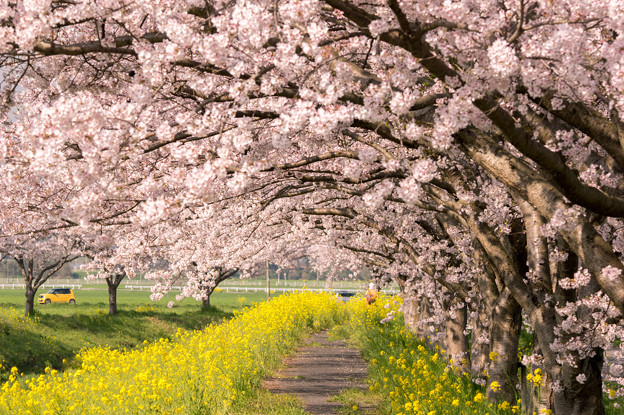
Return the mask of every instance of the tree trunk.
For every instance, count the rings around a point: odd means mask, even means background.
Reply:
[[[34,301],[37,291],[33,287],[28,284],[27,283],[26,288],[25,295],[26,299],[25,316],[28,317],[34,312]]]
[[[414,297],[410,296],[405,296],[404,299],[403,304],[404,324],[406,329],[414,334],[418,334],[415,325],[417,318],[418,301]]]
[[[563,379],[564,385],[562,390],[554,393],[554,405],[553,409],[555,414],[578,415],[605,415],[605,410],[603,401],[602,386],[602,380],[601,373],[604,360],[602,350],[598,350],[594,357],[584,359],[581,363],[580,369],[564,366],[563,375]],[[587,380],[582,384],[577,381],[576,376],[581,373],[586,375]]]
[[[61,269],[64,264],[72,261],[78,257],[69,255],[53,263],[43,266],[40,265],[40,269],[35,273],[35,262],[33,258],[25,258],[21,256],[12,257],[19,267],[24,278],[26,302],[25,313],[26,318],[34,312],[34,301],[38,288],[48,280],[53,275]]]
[[[472,322],[473,326],[470,348],[471,356],[470,360],[471,368],[470,366],[471,376],[474,379],[480,377],[485,380],[485,371],[487,368],[490,350],[489,337],[489,328],[482,323],[489,321],[484,310],[480,310],[478,320]]]
[[[202,298],[202,310],[206,310],[204,311],[210,310],[210,294],[208,294],[208,297],[206,297]]]
[[[117,291],[118,287],[123,279],[124,279],[126,275],[124,271],[119,272],[110,276],[105,279],[107,283],[108,287],[109,299],[109,315],[117,315]]]
[[[471,343],[471,373],[473,378],[486,378],[486,371],[489,361],[489,354],[491,350],[490,337],[491,318],[498,299],[500,295],[496,282],[496,271],[483,249],[478,241],[473,241],[475,261],[482,270],[478,276],[478,289],[481,295],[481,300],[477,306],[477,310],[478,316],[477,321],[472,322],[473,327]]]
[[[414,296],[407,296],[404,300],[403,306],[404,318],[404,323],[407,330],[408,330],[418,337],[426,339],[427,335],[426,331],[420,323],[421,321],[429,318],[428,306],[426,303],[426,299],[418,298]]]
[[[115,284],[111,284],[107,278],[108,287],[109,301],[109,315],[116,315],[117,313],[117,287]]]
[[[539,414],[547,413],[553,406],[553,401],[552,378],[547,370],[542,371],[542,377],[541,384],[537,385],[533,382],[526,379],[529,373],[534,373],[537,368],[523,366],[521,372],[521,387],[522,413],[526,415]],[[541,354],[541,349],[538,342],[534,341],[534,353]]]
[[[521,326],[521,307],[517,300],[514,296],[528,291],[522,282],[526,271],[526,240],[512,239],[499,236],[487,225],[476,220],[475,216],[467,215],[464,219],[467,226],[473,233],[481,248],[486,254],[497,274],[503,278],[506,287],[501,293],[490,317],[490,349],[495,355],[495,361],[490,363],[487,397],[492,401],[505,400],[511,403],[515,402],[515,389],[518,365],[517,350]],[[495,381],[501,386],[492,391],[490,384]],[[513,227],[519,227],[521,223],[513,223]],[[522,289],[516,293],[516,287]]]
[[[499,298],[498,302],[491,315],[490,348],[492,361],[489,367],[489,376],[487,391],[488,399],[494,402],[503,400],[513,404],[516,399],[515,393],[516,389],[518,366],[518,345],[521,331],[522,319],[521,308],[508,289],[504,289]],[[492,382],[496,382],[500,385],[500,389],[491,387]]]
[[[467,370],[470,366],[469,359],[469,352],[468,337],[464,333],[467,323],[467,308],[464,303],[461,307],[457,307],[462,301],[459,297],[455,296],[446,302],[445,312],[446,316],[445,327],[445,346],[448,357],[453,360],[455,366],[463,368]]]
[[[20,258],[19,260],[15,259],[21,271],[24,278],[26,303],[25,308],[25,317],[28,317],[33,314],[34,310],[34,301],[38,286],[34,283],[33,266],[33,260],[31,259],[28,260]]]
[[[575,365],[561,365],[558,383],[559,387],[547,386],[552,389],[552,397],[548,400],[540,396],[538,410],[551,408],[556,414],[561,413],[579,415],[601,415],[605,413],[602,391],[602,382],[603,350],[599,348],[594,348],[594,356],[581,358],[578,353],[570,352],[574,361]],[[580,298],[586,298],[598,292],[600,288],[596,279],[592,277],[588,284],[574,289],[565,289],[559,285],[555,285],[555,299],[558,307],[563,307],[568,303],[575,302]],[[559,238],[557,242],[559,250],[563,252],[568,252],[568,257],[565,261],[559,262],[552,268],[554,280],[558,281],[564,278],[572,278],[578,269],[579,263],[578,258],[563,239]],[[581,307],[577,312],[576,316],[580,322],[589,317],[591,310]],[[562,330],[558,336],[562,342],[566,342],[574,338],[579,333],[568,333]],[[578,382],[577,378],[581,374],[587,379],[582,383]],[[562,322],[561,316],[555,314],[557,319],[557,326]],[[550,403],[550,407],[544,405]]]
[[[601,349],[596,349],[594,357],[574,360],[578,367],[574,368],[568,365],[561,365],[556,360],[556,354],[550,350],[550,346],[555,340],[553,329],[556,325],[555,311],[550,307],[544,307],[536,310],[531,317],[532,322],[535,328],[536,338],[540,345],[544,359],[544,368],[552,378],[553,382],[552,388],[553,392],[552,407],[554,414],[577,415],[603,415],[605,411],[602,395],[602,384],[601,373],[603,362],[603,353]],[[582,374],[586,376],[586,381],[582,384],[577,381],[577,376]],[[545,404],[546,400],[540,397],[540,405]]]
[[[553,297],[557,288],[553,281],[557,281],[561,278],[571,277],[579,266],[576,257],[571,252],[566,263],[554,262],[551,267],[547,240],[540,229],[547,223],[536,209],[524,199],[511,191],[512,196],[522,212],[525,226],[527,251],[527,260],[533,281],[533,291],[537,294],[538,302],[542,308],[551,307],[547,296]],[[521,393],[523,405],[523,414],[544,413],[551,409],[553,400],[552,377],[548,370],[542,370],[542,380],[540,386],[526,380],[526,367],[521,377],[522,389]],[[540,342],[534,333],[534,354],[538,355],[542,354]],[[527,368],[532,372],[538,368]],[[554,271],[555,278],[550,277]]]
[[[488,171],[496,178],[518,193],[523,198],[529,202],[546,220],[551,220],[557,210],[566,211],[571,207],[564,199],[558,189],[553,184],[520,160],[512,156],[499,145],[484,135],[461,134],[457,136],[464,146],[462,150],[479,165]],[[579,257],[585,266],[597,281],[601,288],[609,297],[620,311],[624,313],[624,273],[619,277],[612,279],[607,277],[601,270],[607,266],[611,266],[624,271],[624,265],[614,251],[611,245],[604,240],[590,222],[579,214],[568,228],[559,231],[570,247]]]
[[[204,287],[204,296],[202,296],[202,310],[206,311],[210,310],[211,306],[210,305],[210,297],[214,291],[217,287],[216,285],[213,287],[210,286]],[[222,281],[218,281],[219,284]]]
[[[211,309],[210,298],[211,295],[220,283],[231,277],[237,273],[239,269],[235,268],[229,269],[224,271],[220,268],[214,268],[213,271],[219,272],[211,279],[208,274],[205,275],[203,280],[199,288],[202,293],[203,291],[202,300],[202,310],[206,311]]]

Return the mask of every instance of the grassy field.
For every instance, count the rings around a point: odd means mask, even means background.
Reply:
[[[35,310],[39,315],[52,314],[71,314],[78,311],[91,310],[100,310],[108,313],[108,293],[105,287],[91,289],[87,287],[74,291],[77,303],[74,307],[63,304],[53,304],[48,306],[35,304]],[[119,289],[118,294],[118,309],[121,311],[134,308],[141,305],[148,305],[164,311],[178,314],[200,309],[200,304],[192,299],[186,299],[181,302],[176,302],[176,306],[172,309],[167,309],[166,304],[170,301],[175,300],[175,293],[166,296],[158,302],[151,301],[149,291],[134,291]],[[217,290],[211,297],[211,304],[224,311],[230,312],[255,302],[264,301],[267,295],[261,292],[255,293],[225,293]],[[0,308],[25,308],[24,290],[0,289]],[[48,290],[39,290],[37,295],[44,293]]]
[[[118,316],[108,316],[108,294],[106,290],[76,290],[77,305],[59,304],[35,305],[35,316],[28,319],[22,317],[25,305],[25,298],[22,290],[0,290],[0,363],[7,368],[15,367],[26,374],[40,374],[47,367],[62,370],[74,364],[73,357],[77,351],[84,347],[104,345],[119,349],[141,347],[144,341],[150,342],[160,338],[172,338],[180,328],[186,330],[202,329],[211,323],[230,318],[234,311],[266,299],[265,293],[250,293],[242,294],[216,292],[211,296],[212,310],[204,311],[196,300],[186,299],[170,309],[165,304],[174,299],[173,295],[167,296],[158,302],[151,302],[148,292],[118,291]],[[6,369],[0,371],[0,382],[8,376]]]

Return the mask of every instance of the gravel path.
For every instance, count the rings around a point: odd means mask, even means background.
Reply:
[[[311,414],[324,415],[336,414],[342,403],[328,400],[339,393],[343,390],[355,388],[365,390],[367,386],[364,382],[367,374],[367,365],[362,359],[358,350],[347,346],[345,342],[341,340],[333,341],[328,338],[327,332],[320,332],[307,339],[303,346],[299,348],[295,355],[285,360],[285,369],[276,374],[275,378],[267,379],[264,383],[264,387],[273,393],[281,393],[295,395],[303,401],[305,409]]]

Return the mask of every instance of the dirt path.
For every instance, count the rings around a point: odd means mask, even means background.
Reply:
[[[367,386],[364,382],[367,374],[367,365],[362,359],[358,350],[347,346],[343,340],[333,341],[328,338],[327,332],[321,332],[312,336],[297,350],[296,354],[285,361],[285,368],[274,377],[265,381],[263,386],[271,392],[277,394],[289,394],[297,396],[303,401],[305,409],[311,414],[324,415],[336,414],[342,404],[330,399],[345,389],[358,389],[365,390]]]

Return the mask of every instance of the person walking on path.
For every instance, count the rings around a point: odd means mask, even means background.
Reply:
[[[366,300],[369,305],[373,304],[377,299],[379,295],[379,293],[374,283],[370,283],[365,295]]]

